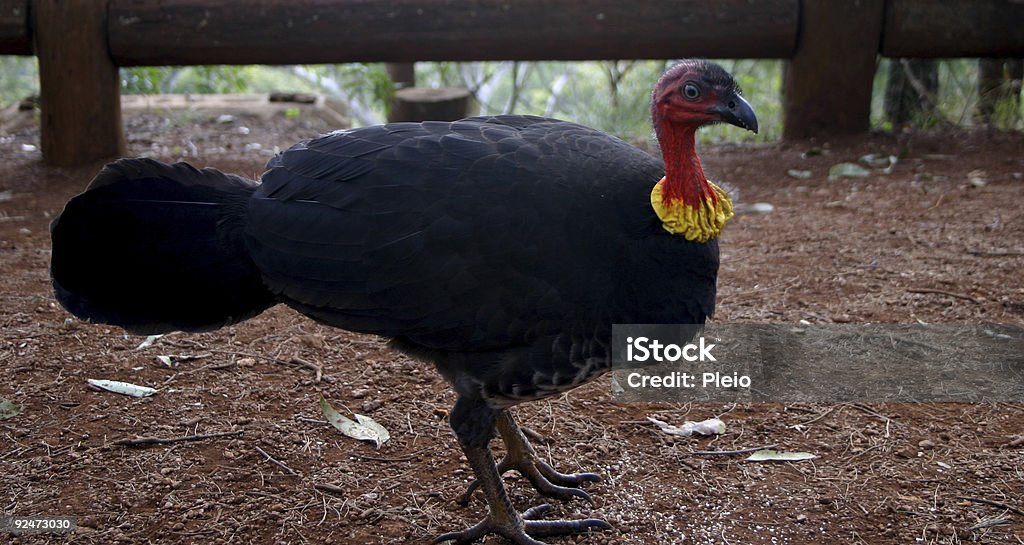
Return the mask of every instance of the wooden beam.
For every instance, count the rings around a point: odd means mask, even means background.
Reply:
[[[71,0],[34,0],[35,38],[39,63],[41,119],[41,145],[44,161],[50,164],[66,166],[77,165],[125,154],[126,149],[122,126],[118,69],[109,57],[106,40],[106,7],[104,2]]]
[[[888,0],[886,7],[884,39],[881,46],[882,55],[892,57],[1024,57],[1024,2],[1000,0]]]
[[[885,0],[834,1],[828,0],[804,0],[800,28],[800,36],[796,53],[787,65],[784,80],[784,139],[794,139],[865,132],[869,129],[872,88],[881,36]]]
[[[31,38],[29,31],[29,0],[0,0],[0,55],[29,55],[33,54]]]
[[[362,62],[411,62],[429,60],[577,60],[629,58],[674,58],[692,56],[727,58],[787,58],[794,52],[800,0],[715,0],[564,0],[555,5],[547,0],[468,0],[460,3],[447,0],[238,0],[214,3],[207,0],[109,0],[109,34],[111,55],[119,65],[266,64]]]

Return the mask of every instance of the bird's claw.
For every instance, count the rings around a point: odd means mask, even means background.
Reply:
[[[597,473],[583,473],[567,474],[559,472],[545,462],[533,456],[513,456],[509,454],[498,464],[498,473],[502,474],[510,470],[515,470],[525,477],[539,493],[545,496],[567,501],[575,498],[579,498],[593,505],[593,500],[589,493],[580,488],[584,482],[600,482],[601,478]],[[465,492],[457,501],[460,505],[467,505],[473,493],[479,486],[479,482],[475,479],[468,486]]]
[[[460,544],[472,543],[488,534],[498,534],[518,545],[547,545],[531,537],[545,537],[583,533],[593,530],[604,530],[611,529],[611,525],[603,520],[594,518],[577,520],[538,520],[538,518],[551,511],[553,507],[548,504],[542,504],[528,509],[521,514],[521,524],[516,524],[515,520],[503,520],[498,517],[490,516],[464,531],[447,533],[437,537],[432,543],[437,544],[449,542]]]
[[[585,472],[569,474],[561,473],[556,470],[550,465],[544,461],[539,459],[535,459],[534,464],[543,476],[553,483],[561,486],[570,487],[579,487],[585,482],[599,482],[602,480],[601,476],[595,473]]]

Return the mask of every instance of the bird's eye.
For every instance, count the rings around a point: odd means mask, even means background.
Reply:
[[[689,100],[694,100],[700,97],[700,90],[694,83],[688,83],[683,86],[682,90],[683,96]]]

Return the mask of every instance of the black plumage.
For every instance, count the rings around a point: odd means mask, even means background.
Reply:
[[[713,310],[717,251],[714,244],[679,243],[667,254],[658,242],[669,237],[649,208],[650,185],[664,174],[660,161],[618,139],[575,124],[531,117],[495,117],[419,124],[394,124],[331,134],[297,145],[272,161],[249,205],[246,235],[251,255],[271,291],[290,305],[330,325],[397,338],[428,349],[475,352],[528,344],[540,337],[560,333],[568,326],[642,320],[701,320]],[[693,282],[651,283],[692,271]],[[360,163],[356,168],[334,166]]]
[[[651,206],[651,188],[666,172],[662,161],[607,134],[572,123],[530,116],[495,116],[448,122],[401,123],[335,132],[296,145],[273,159],[259,184],[213,170],[141,159],[121,160],[105,168],[86,192],[72,199],[53,225],[52,277],[58,299],[75,315],[145,333],[175,330],[208,330],[247,318],[280,301],[329,326],[390,337],[397,348],[434,362],[459,395],[450,422],[487,496],[491,514],[480,526],[441,537],[469,541],[493,531],[521,543],[539,543],[528,538],[605,527],[604,521],[528,521],[512,509],[487,446],[497,429],[510,452],[500,469],[520,469],[542,493],[563,498],[588,496],[578,486],[596,475],[561,475],[539,460],[504,409],[522,401],[540,398],[577,386],[608,369],[612,323],[702,323],[714,310],[718,254],[716,239],[697,243],[667,232]],[[729,78],[711,86],[735,99],[735,86]]]

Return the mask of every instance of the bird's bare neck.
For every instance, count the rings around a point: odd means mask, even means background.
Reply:
[[[654,185],[651,194],[651,205],[654,213],[660,220],[665,231],[683,237],[692,242],[704,243],[719,236],[725,224],[733,215],[732,203],[726,193],[707,180],[695,148],[696,126],[661,123],[655,122],[666,169],[665,178]]]
[[[696,150],[695,137],[697,127],[681,126],[663,122],[655,126],[666,170],[663,197],[667,203],[674,200],[693,206],[703,203],[706,199],[717,200],[717,195],[708,182]]]

